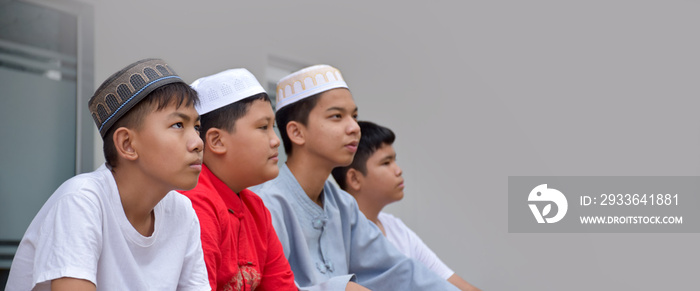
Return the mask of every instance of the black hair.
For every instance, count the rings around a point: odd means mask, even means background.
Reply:
[[[337,167],[332,170],[332,175],[341,189],[346,189],[346,175],[349,169],[352,168],[359,171],[364,175],[368,174],[366,164],[368,159],[381,147],[385,145],[392,145],[395,140],[395,135],[393,131],[386,127],[381,126],[371,122],[365,121],[358,121],[361,132],[361,136],[356,153],[352,162],[349,166]]]
[[[113,138],[115,130],[121,127],[132,128],[139,128],[147,115],[153,112],[162,110],[171,104],[175,104],[177,109],[183,106],[192,107],[200,103],[197,92],[188,85],[181,82],[177,82],[164,85],[154,90],[145,97],[119,119],[106,133],[103,138],[103,150],[107,166],[112,169],[117,166],[118,155],[116,149]]]
[[[206,134],[209,129],[213,128],[217,128],[225,130],[228,132],[233,132],[236,121],[246,115],[252,103],[257,100],[265,101],[270,103],[270,99],[266,93],[260,93],[255,95],[245,98],[212,111],[201,115],[201,120],[200,135],[202,140],[206,143]]]
[[[289,122],[294,121],[298,122],[307,127],[309,114],[316,105],[322,93],[322,92],[303,99],[289,105],[277,111],[276,116],[276,121],[284,147],[285,153],[290,157],[292,153],[292,145],[286,130],[286,126]]]

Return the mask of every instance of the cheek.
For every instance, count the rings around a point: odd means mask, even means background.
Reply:
[[[258,139],[254,140],[248,140],[240,144],[238,148],[240,157],[240,159],[249,165],[257,165],[261,164],[266,161],[269,155],[269,142],[267,142],[267,139]]]
[[[320,136],[328,137],[333,136],[337,136],[342,135],[343,129],[342,131],[342,127],[338,124],[327,124],[323,123],[325,124],[320,125],[319,130]]]
[[[388,187],[393,187],[393,185],[391,185],[392,182],[396,180],[395,174],[394,176],[389,168],[385,168],[382,174],[382,179],[387,186]]]

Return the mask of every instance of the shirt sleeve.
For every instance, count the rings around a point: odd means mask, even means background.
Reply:
[[[406,233],[411,250],[412,257],[422,263],[441,277],[446,280],[455,273],[445,264],[440,259],[422,240],[419,236],[402,222],[399,218],[395,218],[395,222],[397,227],[401,228],[401,231]]]
[[[458,290],[456,287],[437,275],[422,264],[401,254],[382,234],[380,230],[360,212],[356,202],[352,200],[347,211],[350,212],[352,237],[352,247],[350,259],[350,272],[356,273],[359,284],[374,290]]]
[[[190,198],[193,207],[196,213],[197,221],[197,234],[191,236],[196,238],[199,243],[206,269],[209,284],[212,290],[217,290],[217,282],[218,268],[221,264],[222,255],[221,250],[221,244],[222,234],[214,205],[208,200],[197,197],[195,198]]]
[[[266,260],[264,263],[263,273],[260,285],[257,290],[265,291],[266,290],[297,290],[297,287],[295,286],[294,277],[289,264],[285,256],[282,246],[271,221],[271,216],[269,210],[262,205],[262,200],[260,206],[264,209],[267,234],[267,249]]]
[[[204,259],[201,240],[200,239],[200,226],[199,221],[196,215],[192,212],[192,223],[190,226],[190,231],[188,247],[183,266],[178,286],[178,290],[216,290],[215,287],[211,287],[207,282],[207,275],[208,271]]]
[[[68,194],[55,203],[45,217],[39,232],[34,263],[33,285],[64,277],[83,279],[96,284],[97,267],[102,247],[102,210],[99,203],[85,196],[74,194]]]

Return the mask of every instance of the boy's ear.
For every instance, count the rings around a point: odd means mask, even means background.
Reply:
[[[223,140],[223,135],[230,133],[218,128],[211,128],[207,130],[205,137],[205,147],[207,151],[217,154],[224,154],[227,150]]]
[[[352,190],[352,192],[357,192],[361,189],[363,176],[362,173],[357,170],[353,168],[351,168],[347,171],[346,176],[346,184],[348,188]]]
[[[291,121],[287,123],[286,128],[287,134],[289,138],[292,143],[297,145],[301,145],[305,144],[305,131],[304,133],[305,128],[302,124],[296,121]]]
[[[135,147],[135,135],[133,131],[125,127],[121,127],[116,129],[113,136],[113,140],[118,156],[131,161],[138,159],[138,154]]]

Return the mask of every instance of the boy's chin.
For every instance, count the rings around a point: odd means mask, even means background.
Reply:
[[[187,183],[183,183],[179,185],[176,185],[178,191],[179,190],[186,191],[194,189],[197,185],[198,180],[196,179],[193,181],[188,181]]]
[[[274,169],[272,167],[268,168],[264,171],[256,175],[257,179],[256,180],[248,181],[247,185],[248,183],[249,185],[245,187],[247,188],[261,184],[273,179],[277,177],[279,172],[279,170],[277,166],[275,164]]]
[[[347,159],[343,160],[338,162],[336,167],[346,167],[353,163],[352,162],[354,157],[354,155]]]
[[[273,179],[277,177],[279,173],[279,169],[276,164],[274,167],[270,167],[270,169],[268,169],[264,175],[260,175],[263,176],[265,180],[260,183],[262,183]]]

